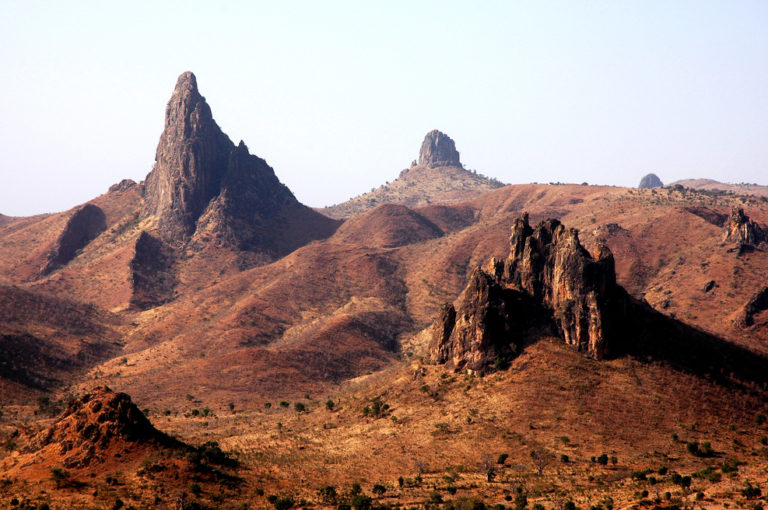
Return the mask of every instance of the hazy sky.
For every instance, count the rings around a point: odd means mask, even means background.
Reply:
[[[666,182],[689,177],[708,177],[726,181],[768,183],[768,1],[664,1],[472,2],[429,1],[115,2],[0,0],[0,214],[21,215],[64,210],[97,196],[125,177],[141,181],[151,169],[167,102],[179,73],[193,71],[219,125],[236,144],[242,138],[253,153],[265,158],[301,201],[313,207],[338,203],[394,178],[416,158],[423,136],[434,127],[452,136],[466,166],[509,183],[564,181],[635,186],[643,174],[654,171]]]

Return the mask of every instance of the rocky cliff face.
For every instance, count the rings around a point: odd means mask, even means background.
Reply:
[[[459,154],[456,150],[454,141],[445,134],[437,130],[433,130],[426,135],[421,147],[419,155],[418,164],[430,167],[445,166],[461,166]]]
[[[723,242],[734,242],[738,244],[740,252],[753,248],[760,243],[768,240],[768,233],[764,230],[755,222],[750,219],[741,208],[735,208],[732,211],[724,227]]]
[[[531,228],[527,215],[516,220],[512,229],[510,254],[505,261],[491,260],[486,268],[476,270],[455,306],[448,304],[432,327],[430,353],[433,360],[440,363],[449,362],[456,368],[483,370],[493,361],[514,354],[522,345],[526,328],[554,328],[566,343],[596,359],[601,359],[609,352],[611,339],[618,323],[626,312],[626,294],[616,285],[613,255],[607,247],[599,246],[594,256],[581,246],[576,229],[566,229],[558,220],[550,219]]]
[[[46,275],[70,262],[77,254],[82,249],[106,229],[106,215],[98,206],[88,204],[77,209],[68,221],[64,230],[59,237],[41,273]]]
[[[195,76],[188,71],[180,76],[166,110],[165,128],[157,148],[155,166],[147,177],[145,185],[145,201],[142,211],[143,217],[155,217],[160,239],[174,247],[182,246],[203,229],[207,235],[197,235],[197,241],[203,241],[214,238],[238,248],[264,252],[274,256],[284,254],[312,240],[326,237],[333,233],[338,223],[300,204],[287,187],[280,183],[272,169],[260,158],[251,156],[243,143],[236,147],[213,120],[210,108],[198,91]],[[201,217],[205,225],[201,228]]]

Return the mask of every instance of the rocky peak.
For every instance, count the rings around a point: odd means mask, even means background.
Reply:
[[[195,75],[187,71],[178,78],[176,86],[166,108],[165,126],[157,148],[155,166],[146,179],[143,215],[157,217],[158,227],[163,238],[170,241],[182,241],[193,232],[195,223],[211,199],[218,193],[221,180],[225,173],[232,143],[213,120],[210,108],[198,91]]]
[[[493,259],[483,268],[476,269],[467,287],[455,304],[446,305],[432,328],[430,350],[431,358],[437,362],[449,362],[457,369],[485,370],[495,361],[515,353],[523,345],[525,329],[534,327],[539,330],[551,325],[566,343],[596,359],[601,359],[608,353],[615,326],[625,312],[623,301],[626,294],[620,291],[616,281],[613,255],[605,244],[598,246],[594,257],[580,244],[577,230],[565,228],[557,219],[549,219],[532,228],[526,215],[515,220],[512,229],[510,252],[506,260]]]
[[[195,251],[213,243],[264,253],[267,258],[288,253],[312,240],[327,237],[334,232],[339,223],[322,215],[299,203],[288,188],[278,180],[272,168],[262,159],[250,154],[242,140],[236,147],[214,121],[209,106],[198,91],[195,76],[187,71],[180,76],[166,110],[165,127],[157,147],[156,162],[145,183],[142,216],[155,218],[159,240],[172,250],[192,246]]]
[[[651,173],[644,176],[639,183],[638,188],[645,189],[663,187],[663,183],[660,179],[656,174]]]
[[[444,166],[461,166],[459,154],[456,150],[454,141],[445,134],[437,130],[433,130],[426,134],[420,150],[418,164],[431,167]]]
[[[729,216],[724,228],[723,239],[724,242],[736,242],[739,246],[739,251],[742,252],[749,248],[753,248],[758,244],[764,241],[768,240],[768,233],[755,222],[748,217],[742,208],[734,208]]]

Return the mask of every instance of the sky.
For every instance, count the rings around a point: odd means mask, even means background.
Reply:
[[[436,128],[453,137],[466,167],[508,183],[563,182],[636,186],[643,175],[654,171],[666,184],[679,179],[707,177],[727,182],[768,183],[768,2],[762,0],[482,1],[309,1],[133,2],[0,0],[0,213],[17,216],[65,210],[96,197],[124,178],[142,181],[152,166],[167,104],[179,73],[192,70],[220,128],[236,143],[243,139],[252,153],[264,158],[300,200],[311,207],[337,204],[393,179],[415,159],[425,133]]]

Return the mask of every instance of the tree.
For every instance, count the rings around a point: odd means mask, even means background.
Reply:
[[[538,475],[542,475],[545,468],[551,463],[554,458],[554,455],[546,449],[542,447],[533,449],[530,454],[537,471]]]

